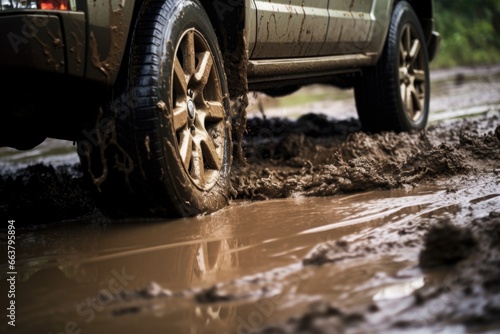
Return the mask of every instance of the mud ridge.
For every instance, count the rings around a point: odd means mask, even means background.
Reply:
[[[420,182],[438,177],[473,173],[498,169],[500,158],[500,146],[498,122],[499,118],[496,114],[491,119],[455,121],[455,124],[435,126],[425,131],[399,134],[389,132],[378,134],[369,134],[358,131],[352,132],[357,126],[357,120],[338,122],[317,115],[307,115],[300,118],[295,122],[279,120],[249,120],[250,128],[244,145],[247,155],[248,166],[236,166],[232,177],[233,197],[239,199],[261,200],[302,196],[329,196],[337,194],[378,189],[391,189],[409,186],[414,186]],[[480,133],[484,127],[490,128],[488,132]],[[460,131],[449,131],[457,127]]]

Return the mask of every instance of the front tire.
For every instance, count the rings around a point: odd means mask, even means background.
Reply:
[[[105,113],[104,118],[112,118],[116,133],[114,142],[102,138],[98,152],[82,155],[82,164],[97,185],[95,174],[101,173],[106,179],[99,182],[99,197],[104,208],[111,213],[180,217],[193,216],[218,210],[228,204],[229,176],[231,161],[231,148],[228,89],[221,54],[214,31],[207,15],[198,1],[158,1],[152,0],[144,3],[138,18],[132,41],[128,80],[128,85],[112,103]],[[120,157],[126,156],[132,168],[123,168]]]
[[[405,1],[401,1],[396,4],[393,12],[386,42],[383,52],[376,66],[365,70],[362,78],[355,85],[355,98],[358,114],[364,130],[368,132],[395,131],[399,132],[425,129],[429,113],[430,88],[428,55],[424,36],[421,25],[411,5]]]

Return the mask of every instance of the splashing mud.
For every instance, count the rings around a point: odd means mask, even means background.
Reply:
[[[232,179],[235,197],[239,199],[262,200],[266,199],[305,196],[329,196],[342,193],[378,189],[391,189],[415,185],[422,181],[442,176],[476,173],[482,171],[492,171],[497,168],[500,157],[500,148],[497,135],[499,116],[477,120],[456,121],[453,127],[442,125],[433,126],[426,131],[415,133],[403,133],[397,134],[390,132],[372,135],[361,132],[350,132],[359,126],[355,120],[339,122],[329,121],[324,117],[311,114],[299,118],[296,122],[273,119],[268,120],[254,119],[249,121],[250,128],[245,144],[249,166],[238,168]],[[479,133],[478,129],[484,127],[491,129],[486,133]]]

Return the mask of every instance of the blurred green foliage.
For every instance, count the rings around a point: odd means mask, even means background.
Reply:
[[[434,67],[450,67],[460,65],[480,65],[485,64],[500,63],[500,0],[435,0],[435,17],[437,30],[441,33],[442,38],[441,47],[435,60],[432,65]]]

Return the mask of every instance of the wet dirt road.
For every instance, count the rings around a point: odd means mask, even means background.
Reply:
[[[143,220],[111,221],[102,215],[79,180],[76,156],[67,145],[53,142],[28,153],[2,149],[2,181],[0,187],[2,219],[16,219],[16,332],[25,333],[158,333],[220,333],[451,332],[500,332],[500,69],[484,69],[435,72],[432,122],[425,133],[372,135],[360,133],[350,100],[317,102],[288,110],[294,118],[272,119],[284,112],[281,108],[266,109],[266,121],[259,117],[251,119],[244,147],[248,166],[234,166],[232,205],[210,216],[176,220]],[[2,296],[7,296],[7,266],[4,260],[0,268]],[[50,162],[51,166],[24,166],[34,160]],[[6,231],[2,232],[1,254],[6,254]],[[2,322],[2,333],[13,329]],[[310,111],[322,111],[322,116]]]

